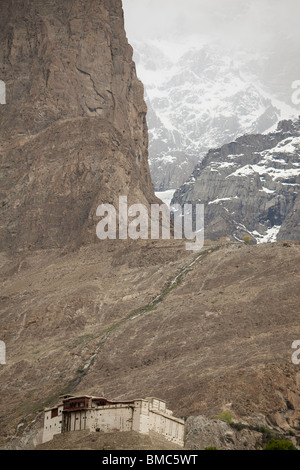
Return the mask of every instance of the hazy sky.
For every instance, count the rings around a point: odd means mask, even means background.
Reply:
[[[300,0],[154,0],[123,0],[123,5],[125,16],[125,23],[128,39],[134,41],[145,38],[150,39],[159,38],[174,41],[182,41],[189,35],[197,35],[202,40],[220,39],[228,43],[250,47],[268,48],[283,41],[288,44],[292,42],[300,43],[300,29],[299,25],[300,11]]]
[[[278,95],[290,103],[291,89],[291,83],[296,80],[300,80],[300,0],[123,0],[126,33],[130,44],[145,39],[148,43],[152,40],[167,42],[168,47],[164,46],[164,52],[168,52],[169,57],[174,59],[173,50],[177,54],[184,50],[187,44],[198,46],[212,41],[219,43],[233,53],[233,47],[253,54],[264,65],[260,71],[257,61],[257,71],[260,75],[260,79]]]

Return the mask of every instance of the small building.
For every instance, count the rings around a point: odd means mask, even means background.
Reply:
[[[89,430],[93,432],[116,432],[135,431],[144,434],[149,434],[153,432],[160,434],[166,439],[180,446],[184,446],[185,426],[184,420],[179,418],[174,417],[172,411],[166,408],[166,401],[151,397],[144,399],[137,399],[130,401],[110,401],[103,397],[96,397],[84,395],[78,396],[67,395],[60,397],[61,401],[57,406],[45,409],[43,437],[43,443],[53,439],[53,435],[57,434],[79,430]]]

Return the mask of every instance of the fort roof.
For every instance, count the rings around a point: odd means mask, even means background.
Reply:
[[[160,402],[167,403],[165,401],[155,397],[137,398],[130,400],[110,400],[105,397],[99,397],[92,395],[71,395],[65,394],[67,395],[60,395],[59,397],[60,401],[55,405],[47,408],[43,411],[50,411],[62,406],[69,401],[75,400],[85,399],[92,400],[92,402],[106,402],[98,406],[121,405],[126,405],[131,404],[137,401],[147,401],[152,402],[154,399]]]
[[[146,397],[148,398],[139,398],[128,400],[110,400],[105,397],[101,396],[102,397],[90,395],[81,394],[83,395],[73,395],[67,394],[65,395],[60,395],[59,397],[60,401],[55,405],[51,407],[47,407],[44,411],[50,411],[64,405],[64,403],[67,403],[68,401],[84,399],[91,399],[93,403],[93,401],[101,401],[106,402],[106,405],[104,404],[99,406],[105,406],[123,404],[125,405],[128,404],[132,404],[137,401],[149,401],[157,398],[150,397],[152,398]]]

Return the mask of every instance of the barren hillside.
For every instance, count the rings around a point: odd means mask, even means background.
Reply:
[[[3,337],[7,345],[7,365],[1,368],[1,400],[2,444],[19,435],[32,439],[41,426],[44,406],[55,402],[60,394],[67,392],[100,395],[113,399],[157,396],[165,400],[177,416],[205,415],[213,418],[224,409],[229,409],[235,420],[253,423],[266,423],[299,433],[299,397],[300,375],[299,367],[291,362],[292,342],[299,338],[299,271],[300,245],[296,243],[283,243],[252,246],[237,244],[206,246],[200,254],[186,252],[182,242],[125,242],[119,244],[113,241],[91,246],[70,254],[62,254],[60,250],[41,251],[12,258],[2,256],[2,297],[1,322],[4,326]]]

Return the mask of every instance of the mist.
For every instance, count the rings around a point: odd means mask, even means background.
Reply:
[[[300,43],[300,30],[299,26],[300,8],[300,0],[238,0],[187,0],[183,2],[179,0],[123,0],[123,6],[125,14],[125,24],[129,39],[138,40],[165,39],[175,43],[183,41],[190,36],[196,36],[201,41],[214,41],[221,40],[232,45],[262,49],[272,47],[282,41],[287,44]]]
[[[123,5],[125,20],[125,27],[128,39],[132,44],[142,41],[150,44],[159,42],[165,45],[165,51],[169,52],[169,56],[179,54],[192,45],[198,47],[203,44],[214,43],[233,51],[245,51],[256,57],[259,77],[282,99],[290,100],[292,82],[300,79],[300,30],[299,26],[300,10],[300,0],[232,0],[170,0],[123,0]]]

